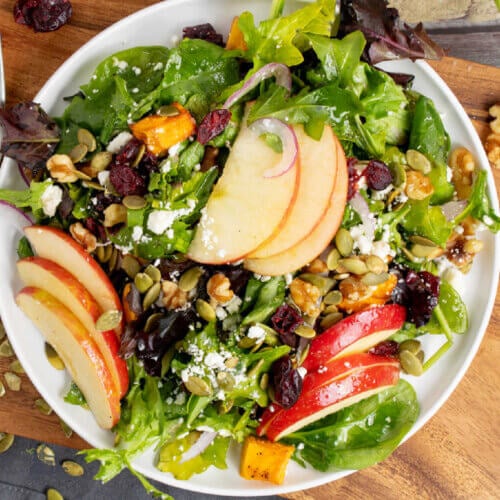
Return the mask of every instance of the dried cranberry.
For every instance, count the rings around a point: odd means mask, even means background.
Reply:
[[[72,6],[69,0],[17,0],[14,6],[14,18],[17,23],[32,26],[35,32],[46,32],[56,30],[68,22],[72,14]]]
[[[396,357],[399,352],[399,344],[395,341],[382,341],[376,345],[372,348],[371,348],[369,352],[375,355],[380,356]]]
[[[290,356],[286,355],[274,362],[271,369],[271,378],[274,391],[274,398],[276,402],[283,407],[288,409],[294,405],[299,397],[302,390],[303,380],[298,371],[299,370],[294,369]]]
[[[418,327],[425,325],[430,319],[433,310],[436,306],[438,302],[440,286],[440,278],[426,271],[416,272],[399,265],[395,271],[399,278],[391,297],[393,302],[406,306],[408,315],[407,320],[413,323]]]
[[[203,145],[221,133],[225,128],[229,122],[231,117],[231,112],[227,109],[217,109],[208,113],[203,119],[198,129],[197,136],[197,140]]]
[[[146,180],[141,176],[137,170],[125,165],[115,163],[111,166],[109,179],[115,189],[121,196],[134,195],[144,195],[147,191]]]
[[[139,139],[133,138],[124,145],[120,150],[114,159],[114,163],[120,165],[127,166],[131,166],[135,163],[140,150],[143,144]]]
[[[108,239],[105,228],[95,219],[91,217],[87,217],[84,221],[85,227],[97,237],[101,242],[105,242]]]
[[[197,39],[201,39],[218,45],[223,46],[223,39],[222,35],[217,33],[214,28],[210,23],[201,24],[189,27],[185,27],[183,30],[183,38]]]
[[[370,160],[366,168],[364,169],[363,174],[365,175],[367,182],[369,188],[375,190],[382,190],[387,188],[391,184],[393,180],[391,172],[387,165],[381,161],[377,160]]]
[[[361,176],[360,172],[356,169],[357,159],[353,157],[347,158],[348,177],[349,175],[348,192],[347,199],[351,200],[358,190],[358,182]]]
[[[287,304],[282,304],[273,315],[270,320],[272,326],[279,335],[283,343],[292,347],[296,347],[297,343],[298,337],[294,332],[297,327],[303,323],[303,320],[299,312],[293,307]]]

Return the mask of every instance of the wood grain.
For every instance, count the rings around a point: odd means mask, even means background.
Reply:
[[[498,363],[500,356],[500,299],[498,293],[495,308],[485,338],[468,372],[448,401],[426,426],[383,463],[340,480],[315,489],[286,496],[298,500],[341,498],[351,499],[364,498],[398,499],[403,498],[479,498],[483,499],[500,497],[498,482],[500,471],[498,456],[500,437],[498,414],[500,378]],[[2,33],[7,80],[8,103],[32,99],[53,72],[73,53],[91,37],[117,20],[156,1],[122,0],[73,0],[74,14],[71,23],[54,33],[36,34],[27,28],[14,23],[12,17],[12,0],[0,0],[0,28]],[[500,101],[500,69],[452,58],[430,63],[453,90],[473,121],[483,141],[489,130],[487,110],[492,103]],[[21,392],[8,392],[0,401],[0,430],[44,441],[81,448],[88,445],[76,435],[69,439],[63,435],[56,415],[44,416],[34,408],[34,401],[39,395],[24,374]],[[11,359],[0,358],[0,374],[8,370]],[[496,186],[500,191],[500,171],[494,171]]]

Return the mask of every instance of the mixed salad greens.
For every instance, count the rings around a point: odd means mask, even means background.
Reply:
[[[499,231],[500,218],[492,209],[486,190],[486,173],[473,167],[463,170],[464,152],[450,154],[450,138],[432,101],[411,88],[411,75],[391,75],[372,65],[386,58],[438,56],[442,54],[419,26],[413,31],[383,2],[344,1],[338,16],[331,0],[317,0],[284,17],[284,1],[273,1],[269,20],[256,24],[250,11],[242,13],[235,23],[241,39],[231,47],[220,45],[222,37],[208,25],[189,27],[176,47],[134,47],[112,55],[99,64],[89,82],[70,101],[62,116],[52,120],[34,103],[20,104],[0,114],[4,129],[3,152],[16,159],[30,184],[25,191],[0,190],[0,199],[32,212],[37,224],[57,226],[69,232],[76,223],[93,235],[96,244],[90,249],[109,275],[129,312],[119,351],[128,363],[130,388],[122,402],[121,420],[115,427],[117,449],[85,451],[86,459],[102,461],[98,477],[106,482],[130,465],[131,459],[152,446],[158,451],[158,468],[184,480],[213,466],[225,469],[228,446],[255,434],[263,408],[299,397],[301,366],[312,339],[294,332],[302,324],[318,335],[338,321],[365,308],[386,303],[402,304],[408,312],[403,328],[372,351],[397,358],[403,352],[412,352],[410,362],[401,360],[404,370],[416,376],[432,366],[453,343],[453,335],[467,331],[468,313],[450,278],[458,272],[467,272],[482,244],[474,236],[479,228]],[[238,263],[214,266],[197,264],[186,257],[196,226],[242,124],[245,103],[252,100],[248,123],[267,117],[304,126],[307,134],[318,140],[326,123],[333,128],[348,158],[349,191],[342,224],[328,254],[289,275],[272,277],[253,274]],[[294,460],[321,470],[365,468],[389,456],[418,418],[419,404],[410,383],[401,379],[397,385],[307,425],[281,439],[294,447]],[[189,114],[196,127],[157,155],[129,130],[150,115],[175,118]],[[263,78],[226,111],[223,104],[261,70],[277,63],[289,67],[291,91],[271,77]],[[304,313],[294,300],[291,285],[296,278],[317,288],[316,306]],[[217,274],[230,280],[230,301],[216,301],[207,290],[207,283]],[[423,360],[417,337],[428,333],[445,335],[443,347]],[[270,148],[281,152],[280,138],[270,132],[265,138]],[[74,386],[65,400],[78,404],[85,402]],[[54,168],[54,155],[69,155],[71,162]],[[20,258],[31,253],[25,239],[19,246]],[[176,290],[172,299],[163,283]],[[155,489],[141,477],[148,490]]]

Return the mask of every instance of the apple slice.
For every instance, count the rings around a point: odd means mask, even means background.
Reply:
[[[27,287],[22,289],[15,299],[21,309],[33,322],[43,335],[47,342],[54,348],[65,364],[73,380],[81,390],[98,424],[105,429],[111,429],[118,421],[120,417],[120,397],[109,370],[96,344],[76,316],[60,302],[46,291],[35,287]]]
[[[321,220],[329,205],[336,182],[337,170],[337,149],[339,145],[330,126],[325,125],[320,141],[312,139],[304,130],[302,126],[293,126],[299,144],[300,164],[300,181],[296,200],[284,225],[276,235],[265,242],[247,256],[247,258],[266,258],[280,253],[292,247],[308,236]]]
[[[214,188],[203,211],[188,252],[188,257],[197,262],[215,264],[227,263],[239,260],[281,230],[296,198],[300,175],[298,156],[291,168],[281,175],[269,178],[264,175],[280,163],[281,155],[273,151],[258,134],[244,126],[233,145],[222,174]]]
[[[102,313],[101,309],[95,300],[83,285],[69,272],[54,262],[37,256],[22,259],[17,262],[17,266],[21,279],[26,286],[41,288],[47,291],[64,305],[77,317],[96,343],[100,350],[118,388],[121,398],[127,393],[129,381],[127,364],[118,354],[120,343],[115,331],[98,331],[95,326],[98,319]]]
[[[330,243],[341,223],[347,198],[348,180],[348,175],[345,156],[342,147],[338,143],[337,152],[337,173],[335,185],[328,208],[319,222],[310,234],[304,239],[292,247],[280,253],[264,259],[245,259],[243,264],[245,268],[259,274],[273,276],[285,274],[299,269],[310,262],[320,254]]]
[[[70,236],[63,231],[54,227],[33,225],[26,227],[24,231],[35,253],[39,256],[55,262],[75,276],[91,294],[104,312],[110,310],[122,310],[122,306],[118,295],[109,278],[101,267],[89,253]],[[120,327],[117,332],[121,333]]]
[[[344,376],[335,378],[331,382],[301,394],[296,403],[290,409],[284,409],[274,405],[267,408],[262,417],[260,425],[256,431],[259,436],[266,435],[271,441],[275,441],[330,414],[334,413],[345,407],[350,406],[383,390],[396,384],[399,379],[400,370],[398,364],[387,364],[371,366],[350,372]]]
[[[352,353],[365,351],[391,336],[402,327],[406,317],[406,310],[403,306],[395,304],[372,307],[346,317],[313,339],[311,343],[309,352],[303,364],[304,368],[309,371],[315,370],[327,364],[335,357],[343,357]]]

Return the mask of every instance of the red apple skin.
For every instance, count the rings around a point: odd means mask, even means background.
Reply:
[[[32,225],[25,228],[24,232],[34,251],[39,256],[54,261],[75,276],[87,289],[97,302],[103,311],[114,310],[122,310],[120,299],[109,278],[94,258],[70,236],[60,229],[49,226]],[[115,330],[120,336],[121,332],[121,326]]]
[[[54,348],[65,364],[67,370],[84,395],[88,404],[98,423],[103,429],[110,429],[119,421],[121,408],[119,393],[102,355],[93,339],[73,313],[45,290],[34,287],[24,287],[16,297],[16,302],[23,312],[30,318],[46,339]]]
[[[95,323],[103,312],[96,301],[84,286],[68,271],[54,262],[44,258],[36,256],[22,259],[17,262],[18,271],[25,285],[40,288],[49,292],[72,312],[80,321],[96,342],[101,352],[117,386],[122,398],[128,390],[129,380],[127,364],[118,354],[120,346],[119,338],[114,330],[101,332],[95,329]]]
[[[313,339],[309,352],[303,364],[304,368],[309,372],[327,364],[333,358],[342,356],[353,349],[358,351],[364,351],[393,334],[402,327],[406,317],[406,309],[397,303],[369,308],[353,314],[340,321]],[[363,344],[356,350],[356,342]],[[378,334],[384,333],[382,339]]]
[[[289,409],[284,409],[272,404],[273,409],[267,408],[262,417],[261,422],[257,430],[257,435],[261,436],[266,435],[269,440],[275,441],[307,425],[341,409],[370,396],[388,387],[394,386],[398,382],[400,371],[398,366],[390,365],[378,365],[351,372],[343,377],[336,378],[328,384],[319,387],[306,393],[302,392],[297,402]]]
[[[362,352],[336,358],[315,370],[307,372],[303,381],[302,392],[306,393],[316,389],[328,383],[337,378],[342,377],[351,372],[368,367],[384,365],[390,365],[400,368],[399,359],[386,356],[381,356],[369,353]]]

